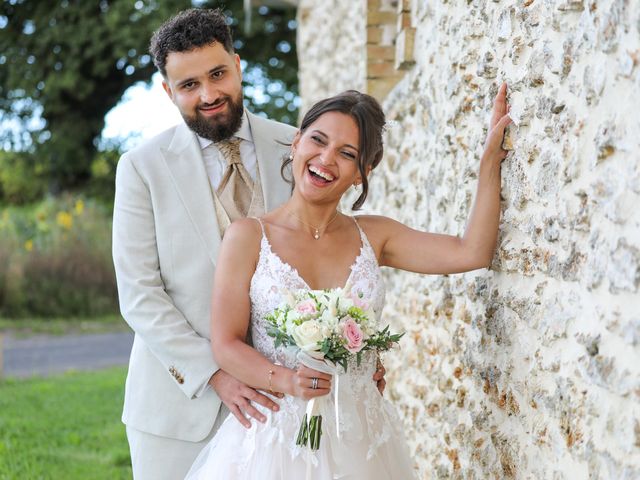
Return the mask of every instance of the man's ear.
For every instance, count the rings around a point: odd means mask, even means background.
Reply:
[[[242,79],[242,75],[241,60],[238,54],[234,54],[234,62],[236,70],[240,78],[241,79]]]
[[[162,84],[162,86],[164,90],[167,94],[172,102],[174,101],[173,97],[173,93],[171,89],[171,88],[166,81],[166,80],[163,79]]]

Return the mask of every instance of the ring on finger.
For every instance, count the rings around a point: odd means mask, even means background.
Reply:
[[[313,389],[317,389],[318,387],[318,380],[320,380],[316,377],[312,377],[314,378],[311,378],[312,382],[311,387]]]

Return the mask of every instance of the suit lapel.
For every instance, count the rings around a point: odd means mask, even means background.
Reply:
[[[292,138],[276,138],[277,133],[267,120],[246,111],[248,120],[253,138],[265,204],[265,213],[284,203],[290,196],[290,185],[283,180],[280,173],[280,167],[282,159],[282,155],[288,150],[288,147],[277,142],[290,143]]]
[[[171,143],[167,149],[162,149],[164,161],[170,173],[175,186],[194,226],[205,246],[206,252],[215,266],[219,246],[221,239],[209,179],[205,170],[200,146],[194,133],[184,124],[180,124],[177,128]]]

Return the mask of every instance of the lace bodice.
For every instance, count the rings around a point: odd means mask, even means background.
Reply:
[[[266,334],[267,324],[264,318],[283,302],[283,291],[293,291],[310,288],[295,268],[283,261],[272,249],[261,222],[262,235],[259,259],[250,286],[251,314],[251,334],[254,347],[273,361],[291,368],[297,366],[294,353],[281,348],[275,349],[273,339]],[[374,251],[365,234],[354,218],[357,227],[360,233],[361,245],[360,251],[353,263],[347,282],[351,286],[353,293],[362,294],[362,299],[369,304],[375,313],[376,321],[379,321],[382,308],[384,304],[385,289],[379,266]]]

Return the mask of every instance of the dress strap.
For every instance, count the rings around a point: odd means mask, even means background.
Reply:
[[[361,241],[363,246],[369,247],[373,252],[373,248],[372,248],[364,231],[359,224],[355,216],[351,216],[358,229],[360,235]]]
[[[262,221],[259,217],[249,217],[255,219],[259,224],[261,228],[263,238],[266,238],[266,234],[263,222]]]
[[[351,216],[351,217],[355,224],[359,232],[361,239],[362,242],[364,243],[366,236],[364,233],[364,232],[360,226],[355,216]]]

